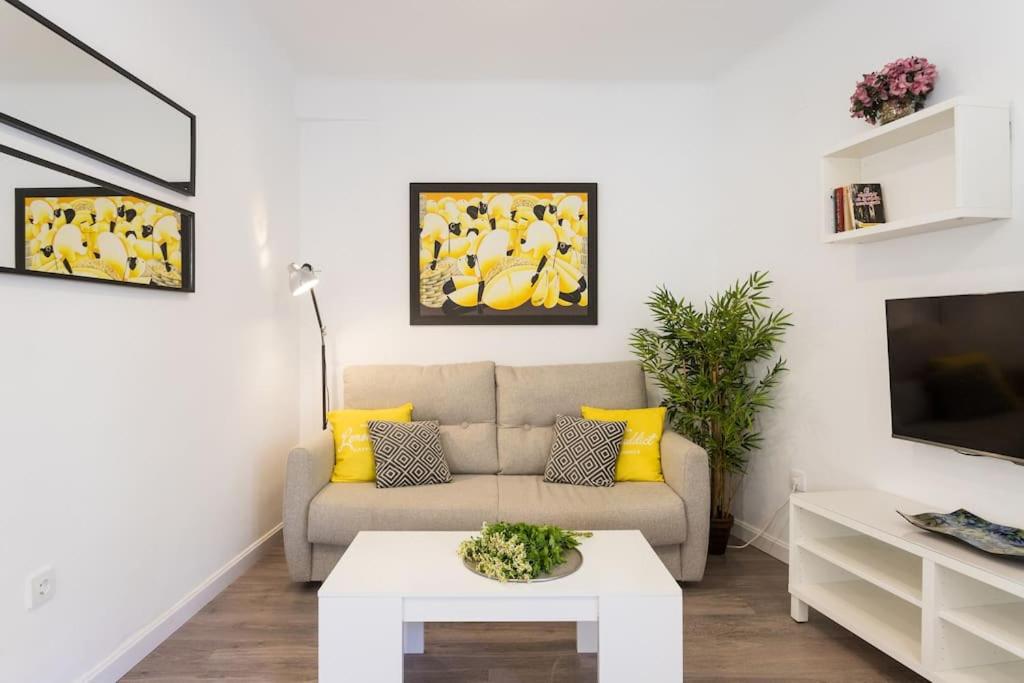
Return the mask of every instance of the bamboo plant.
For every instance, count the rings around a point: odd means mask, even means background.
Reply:
[[[700,310],[684,299],[675,297],[663,286],[657,289],[647,302],[658,328],[634,330],[629,341],[644,370],[663,391],[671,427],[707,450],[711,472],[711,518],[730,519],[734,496],[747,467],[749,454],[761,445],[762,437],[756,419],[761,410],[773,407],[773,393],[787,367],[783,358],[776,356],[776,348],[791,325],[789,312],[771,309],[766,291],[772,284],[766,272],[756,272],[714,296]]]

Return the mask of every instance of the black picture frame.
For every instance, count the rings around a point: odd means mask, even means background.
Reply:
[[[0,111],[0,122],[76,152],[85,156],[141,178],[160,186],[188,196],[194,196],[196,184],[196,116],[184,107],[80,40],[19,0],[3,0],[7,3],[114,71],[159,99],[188,118],[190,127],[190,146],[189,155],[190,163],[189,178],[184,181],[167,180],[136,167],[8,114]]]
[[[89,185],[72,187],[14,188],[15,197],[14,226],[15,254],[15,267],[0,266],[0,274],[6,274],[63,280],[71,280],[77,283],[90,283],[146,289],[152,291],[187,293],[195,293],[195,217],[194,212],[133,190],[116,185],[4,145],[0,145],[0,153],[82,180]],[[180,225],[182,260],[182,287],[175,287],[83,277],[70,274],[35,271],[26,268],[24,253],[25,221],[23,200],[26,195],[37,196],[37,193],[52,196],[60,194],[65,196],[128,195],[174,210],[180,214]]]
[[[411,182],[409,188],[409,324],[414,326],[439,325],[598,325],[598,184],[594,182],[420,182]],[[496,315],[472,314],[453,316],[426,314],[420,302],[419,286],[420,274],[420,194],[437,192],[468,193],[528,193],[532,192],[555,193],[587,193],[587,280],[588,300],[585,313],[572,315],[559,314],[553,309],[551,313],[541,315],[535,314]]]

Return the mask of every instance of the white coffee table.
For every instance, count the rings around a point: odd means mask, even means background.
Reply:
[[[319,590],[319,676],[321,681],[400,682],[403,675],[403,654],[424,652],[423,623],[428,622],[523,622],[568,621],[577,623],[577,650],[582,653],[599,653],[599,677],[602,682],[678,683],[683,677],[683,609],[681,589],[639,531],[596,531],[580,545],[584,564],[575,574],[555,581],[524,584],[503,584],[470,573],[455,552],[460,542],[475,532],[395,532],[360,532]]]

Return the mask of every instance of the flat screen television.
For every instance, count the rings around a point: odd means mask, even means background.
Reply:
[[[948,447],[966,454],[997,456],[1024,465],[1024,292],[999,293],[888,300],[886,306],[892,433],[894,437]]]

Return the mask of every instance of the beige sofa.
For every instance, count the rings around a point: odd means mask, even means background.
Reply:
[[[310,443],[294,448],[288,456],[284,505],[284,542],[290,574],[294,581],[324,580],[359,530],[479,530],[483,522],[498,520],[549,523],[573,529],[640,529],[675,578],[692,582],[702,578],[706,560],[709,523],[709,474],[706,451],[673,432],[666,431],[661,445],[665,482],[620,482],[610,489],[544,483],[542,476],[552,440],[552,426],[557,414],[578,415],[581,404],[612,408],[635,408],[648,406],[645,377],[638,365],[631,362],[531,367],[509,367],[483,362],[451,365],[348,367],[344,373],[344,397],[347,408],[379,408],[413,402],[415,420],[439,420],[444,451],[454,476],[451,484],[377,490],[374,483],[329,483],[335,455],[330,431],[324,431]]]

